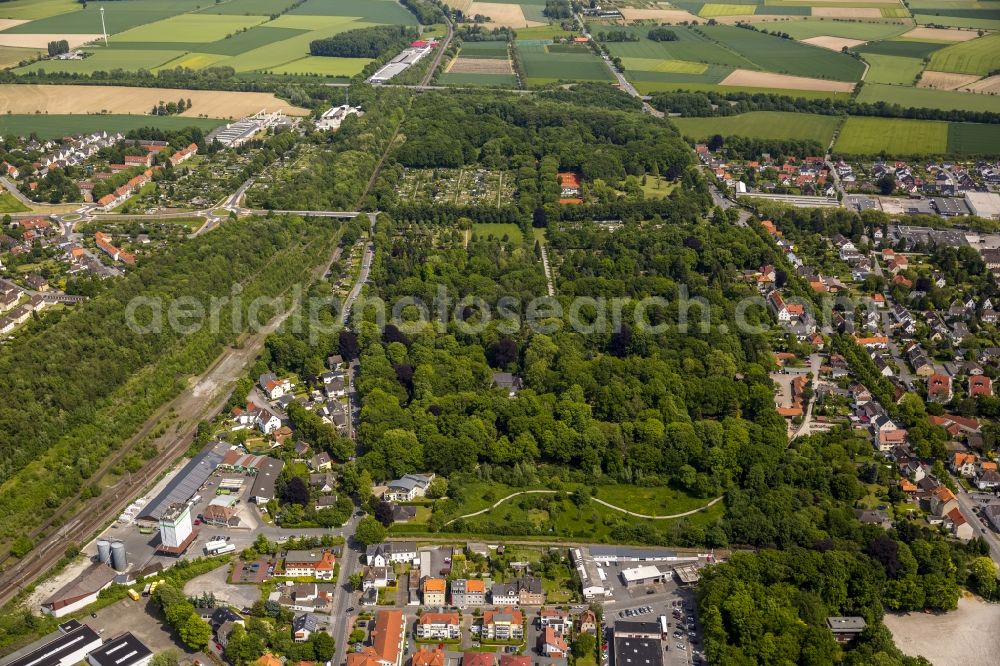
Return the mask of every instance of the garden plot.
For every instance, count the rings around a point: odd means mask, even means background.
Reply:
[[[403,177],[396,190],[400,200],[415,204],[430,203],[460,205],[501,205],[512,200],[514,193],[514,177],[509,173],[478,168],[466,169],[405,169]]]

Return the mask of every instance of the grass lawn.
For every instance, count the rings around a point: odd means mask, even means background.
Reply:
[[[510,223],[478,223],[472,225],[472,233],[481,239],[487,238],[491,235],[501,240],[506,235],[512,243],[522,243],[523,236],[520,228],[516,224]]]
[[[944,154],[948,149],[948,137],[949,131],[947,122],[867,117],[850,117],[846,121],[834,147],[834,152],[839,154],[858,155],[876,155],[883,151],[895,155]]]
[[[599,485],[596,497],[624,509],[649,515],[666,515],[684,512],[704,505],[709,499],[691,497],[682,492],[666,486],[641,487],[624,484]]]
[[[753,112],[734,116],[695,118],[670,118],[684,136],[699,140],[718,134],[725,136],[740,136],[765,139],[810,139],[818,141],[823,145],[828,145],[840,121],[838,116],[785,112]]]
[[[542,582],[543,590],[546,595],[546,604],[562,604],[571,602],[573,599],[573,594],[568,588],[571,583],[569,576],[556,580],[551,580],[547,578],[543,578]]]
[[[658,183],[656,178],[649,176],[646,184],[642,186],[643,193],[646,199],[652,200],[665,198],[677,187],[677,183],[673,182],[667,181],[661,177]]]
[[[5,191],[0,194],[0,213],[10,213],[27,212],[31,210],[23,204],[10,193]]]

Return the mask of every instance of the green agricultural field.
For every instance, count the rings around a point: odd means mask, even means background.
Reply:
[[[932,54],[928,70],[973,74],[984,76],[993,71],[1000,69],[1000,34],[993,33],[977,39],[948,46]]]
[[[513,88],[517,86],[517,80],[515,76],[511,74],[491,74],[469,73],[452,73],[443,73],[438,77],[437,82],[442,85],[467,86],[499,87],[504,88]]]
[[[216,4],[211,4],[200,12],[206,14],[229,14],[252,15],[269,15],[282,12],[295,3],[297,0],[232,0]]]
[[[938,25],[951,27],[980,29],[989,30],[1000,30],[1000,19],[977,18],[927,14],[918,14],[914,13],[914,18],[919,25]]]
[[[889,41],[875,42],[857,47],[853,50],[863,54],[871,53],[901,57],[911,57],[921,59],[946,46],[939,42],[925,42],[909,40],[891,40]]]
[[[756,69],[785,74],[843,81],[858,81],[864,69],[863,64],[848,55],[791,40],[783,39],[755,31],[729,26],[706,26],[699,27],[703,32],[720,44],[741,54],[756,65]]]
[[[787,112],[753,112],[734,116],[698,118],[694,117],[676,118],[670,119],[678,128],[683,136],[698,140],[709,138],[717,133],[723,136],[739,136],[764,139],[791,139],[814,140],[825,146],[829,144],[837,127],[841,121],[840,117],[814,114]]]
[[[517,48],[530,85],[544,85],[562,80],[573,81],[613,81],[614,79],[604,62],[598,57],[588,50],[580,49],[580,53],[550,53],[542,46],[531,45],[527,46],[518,44]]]
[[[23,20],[36,20],[80,9],[80,4],[75,0],[10,0],[0,4],[0,18]]]
[[[710,83],[693,83],[670,81],[641,81],[634,85],[641,94],[651,94],[657,92],[667,92],[679,90],[707,92],[744,92],[754,94],[762,93],[762,88],[757,88],[737,86],[723,86]],[[846,92],[814,91],[783,89],[765,89],[768,93],[795,98],[812,99],[831,99],[848,100],[852,95]]]
[[[943,154],[948,151],[949,133],[949,122],[863,117],[849,117],[842,128],[834,147],[834,153],[850,155],[876,155],[884,152],[891,155],[910,155]]]
[[[30,209],[19,201],[10,192],[2,192],[0,195],[0,213],[11,213],[28,212]]]
[[[508,45],[506,41],[486,41],[482,42],[465,42],[462,46],[460,55],[465,57],[474,58],[499,59],[508,59],[509,55],[508,50]]]
[[[923,69],[923,63],[921,59],[870,53],[866,53],[863,58],[871,65],[865,80],[867,84],[891,84],[909,86],[914,85],[917,76]]]
[[[108,34],[115,35],[133,28],[195,10],[198,6],[207,4],[206,0],[129,0],[125,2],[113,2],[105,5],[105,21]],[[75,10],[29,22],[6,30],[7,34],[38,34],[42,33],[65,34],[101,34],[101,26],[100,3],[90,2],[85,10],[79,3]]]
[[[551,24],[552,25],[539,26],[527,28],[520,28],[516,30],[517,40],[544,40],[551,42],[553,38],[570,36],[574,33],[563,30],[559,25]]]
[[[306,0],[306,2],[292,10],[286,15],[357,17],[363,21],[372,23],[413,25],[417,24],[416,18],[400,4],[394,0],[337,0],[333,3],[329,0]]]
[[[948,142],[948,150],[952,153],[964,155],[978,155],[994,157],[1000,154],[1000,125],[989,125],[966,123],[953,123],[949,123]]]
[[[312,56],[305,57],[273,68],[272,71],[278,74],[310,74],[333,77],[350,78],[360,73],[371,60],[364,58],[347,58]]]
[[[751,69],[758,68],[755,64],[743,56],[699,34],[692,29],[676,26],[672,28],[679,38],[675,42],[655,42],[646,38],[649,26],[628,28],[629,32],[640,37],[639,42],[622,42],[608,43],[607,46],[612,55],[623,58],[640,58],[650,60],[677,60]]]
[[[90,56],[82,60],[54,61],[50,60],[40,61],[14,71],[18,74],[33,71],[44,70],[48,72],[65,72],[89,74],[98,71],[108,71],[118,68],[141,69],[151,70],[183,55],[182,51],[172,50],[150,50],[109,49],[93,51]]]
[[[235,33],[240,30],[252,28],[268,20],[267,16],[210,15],[199,13],[188,13],[149,23],[115,35],[115,42],[162,42],[209,43],[225,39],[227,35]]]
[[[884,102],[898,104],[905,107],[931,108],[945,110],[989,111],[996,112],[1000,104],[996,96],[923,88],[866,84],[862,88],[857,98],[859,102],[871,103]]]
[[[664,71],[655,71],[626,69],[626,75],[634,85],[639,86],[651,83],[714,84],[718,84],[732,72],[732,68],[716,65],[700,65],[706,68],[700,73],[691,73]],[[676,63],[685,61],[662,61],[666,63]]]
[[[884,22],[870,23],[825,20],[825,21],[808,20],[802,21],[781,22],[780,30],[799,40],[822,36],[830,36],[863,40],[868,41],[889,39],[899,35],[911,29],[911,25]]]
[[[224,123],[224,120],[170,116],[119,115],[114,114],[98,115],[83,115],[33,114],[13,115],[0,115],[0,134],[30,135],[33,131],[43,138],[58,138],[68,134],[87,133],[102,130],[117,130],[123,132],[144,127],[157,127],[167,129],[178,129],[191,126],[199,127],[206,132]]]

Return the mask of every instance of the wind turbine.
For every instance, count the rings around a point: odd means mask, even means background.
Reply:
[[[102,32],[106,47],[108,46],[108,41],[105,23],[104,13],[105,11],[103,4],[100,8],[102,24]]]

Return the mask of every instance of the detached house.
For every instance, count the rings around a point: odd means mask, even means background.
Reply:
[[[941,374],[935,374],[928,377],[927,390],[928,401],[940,403],[947,403],[952,399],[953,395],[951,379],[949,376]]]
[[[980,396],[987,397],[992,397],[993,393],[992,388],[992,382],[991,378],[985,375],[971,375],[968,379],[968,395],[973,398]]]
[[[287,393],[291,391],[291,383],[286,379],[278,379],[274,373],[261,374],[259,378],[258,384],[270,400],[277,400]]]
[[[388,483],[387,488],[383,495],[383,499],[392,502],[408,502],[420,497],[424,497],[427,489],[435,477],[434,473],[426,475],[408,474],[401,478]]]
[[[960,452],[954,452],[949,465],[953,473],[970,479],[976,472],[976,456],[972,453]]]
[[[567,656],[569,649],[566,640],[560,635],[556,634],[552,627],[545,627],[539,639],[539,651],[543,656],[551,658],[563,658]]]

